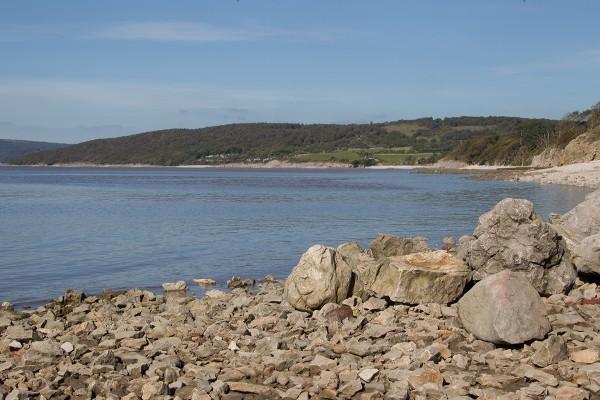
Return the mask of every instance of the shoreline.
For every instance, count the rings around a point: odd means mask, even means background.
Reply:
[[[541,184],[553,184],[595,189],[600,188],[600,160],[587,162],[570,164],[558,167],[540,168],[527,167],[519,169],[500,169],[487,171],[471,177],[471,179],[494,180],[502,180],[520,182],[531,182]]]
[[[571,164],[557,167],[539,168],[528,166],[519,166],[455,165],[380,165],[354,168],[366,170],[408,170],[426,174],[461,174],[470,175],[468,179],[487,180],[500,180],[520,182],[532,182],[542,184],[554,184],[581,187],[593,189],[600,188],[600,160]],[[273,160],[267,163],[236,163],[212,165],[189,165],[167,166],[143,164],[96,164],[82,163],[43,165],[22,165],[0,164],[0,168],[115,168],[194,169],[353,169],[350,164],[327,162],[309,162],[297,163]]]
[[[266,163],[246,163],[242,162],[238,163],[214,164],[188,164],[171,166],[150,164],[105,164],[83,163],[54,164],[50,165],[37,164],[19,165],[0,163],[0,167],[11,168],[170,168],[193,169],[305,169],[355,169],[378,170],[411,170],[415,169],[449,171],[483,171],[519,168],[514,166],[503,166],[469,165],[455,168],[444,166],[437,166],[434,164],[385,164],[353,168],[349,163],[329,162],[293,162],[274,160]]]

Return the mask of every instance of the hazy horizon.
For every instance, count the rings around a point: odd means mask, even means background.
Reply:
[[[27,0],[0,4],[0,46],[4,60],[0,67],[0,138],[70,143],[169,128],[193,128],[242,122],[347,123],[378,122],[425,117],[481,116],[494,115],[559,119],[569,111],[585,109],[600,100],[600,44],[600,28],[596,22],[600,4],[582,0],[572,2],[521,0],[479,2],[466,0],[449,3],[384,1],[373,3],[346,1],[288,3],[273,1],[256,3],[244,0],[181,1],[177,7],[160,1],[46,2]]]

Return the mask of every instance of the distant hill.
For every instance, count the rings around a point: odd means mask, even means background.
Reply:
[[[31,141],[4,139],[0,139],[0,162],[8,162],[27,155],[34,152],[56,149],[67,146],[68,144]]]
[[[427,118],[367,124],[320,124],[264,123],[235,124],[196,129],[169,129],[115,138],[94,140],[66,147],[27,155],[15,161],[16,164],[67,164],[71,163],[171,165],[194,164],[217,164],[233,162],[262,162],[273,159],[297,161],[324,161],[390,163],[421,163],[432,162],[447,154],[465,141],[475,138],[511,135],[516,135],[538,125],[554,128],[559,121],[510,117],[456,117],[440,119]]]

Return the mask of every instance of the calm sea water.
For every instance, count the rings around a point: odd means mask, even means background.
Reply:
[[[69,287],[96,293],[105,288],[117,289],[134,287],[157,288],[162,282],[208,276],[222,282],[234,275],[259,279],[270,273],[279,278],[285,278],[306,248],[316,243],[334,246],[353,239],[365,246],[380,232],[402,235],[424,235],[437,247],[443,238],[471,233],[479,216],[504,197],[523,197],[533,201],[538,212],[545,217],[551,212],[564,212],[582,200],[586,192],[580,189],[524,183],[468,180],[459,175],[423,175],[400,170],[294,170],[146,168],[142,169],[76,168],[0,168],[0,301],[34,304],[59,295]]]

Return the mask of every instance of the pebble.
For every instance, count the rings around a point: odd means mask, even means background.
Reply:
[[[19,341],[13,340],[8,345],[9,349],[12,351],[17,351],[23,348],[22,344]]]
[[[74,348],[73,344],[70,342],[64,342],[60,347],[65,354],[69,354],[73,352]]]
[[[365,368],[360,371],[358,375],[362,380],[368,383],[379,373],[379,370],[374,368]]]

